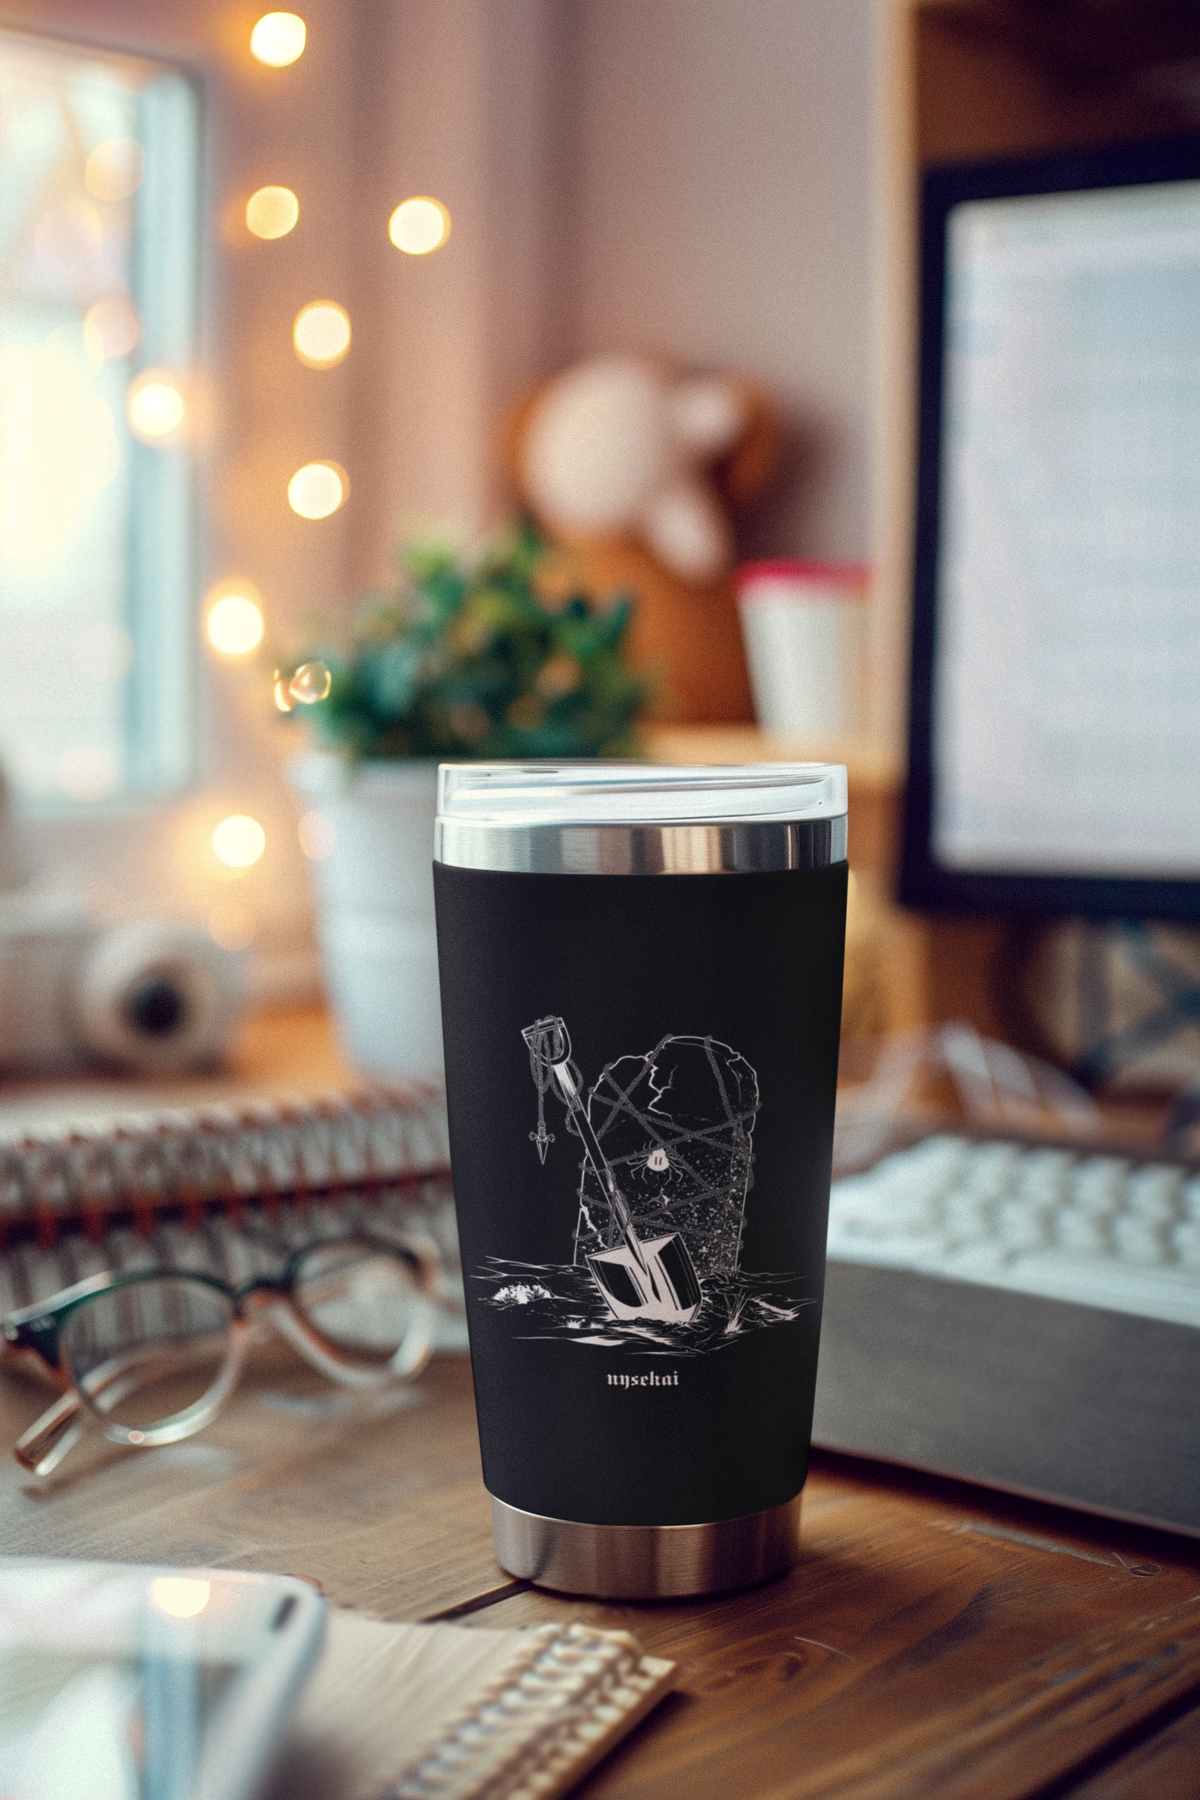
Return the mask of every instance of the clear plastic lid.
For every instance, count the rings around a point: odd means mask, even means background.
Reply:
[[[438,811],[440,819],[516,828],[538,825],[636,825],[702,821],[714,823],[790,822],[839,818],[847,813],[847,778],[844,766],[810,763],[680,766],[624,762],[530,763],[481,763],[443,764],[439,770]]]

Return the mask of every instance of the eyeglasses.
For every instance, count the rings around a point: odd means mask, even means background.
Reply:
[[[38,1475],[50,1474],[94,1419],[109,1440],[144,1448],[176,1442],[207,1427],[234,1389],[251,1344],[269,1324],[317,1370],[350,1390],[377,1390],[409,1380],[423,1369],[432,1351],[442,1267],[432,1243],[382,1240],[359,1234],[314,1245],[293,1255],[278,1278],[260,1278],[238,1289],[208,1274],[155,1271],[95,1275],[43,1302],[9,1314],[0,1325],[0,1360],[21,1362],[65,1391],[13,1446],[17,1461]]]

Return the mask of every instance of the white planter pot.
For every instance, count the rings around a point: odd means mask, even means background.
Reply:
[[[311,863],[318,937],[327,991],[345,1050],[356,1065],[370,1074],[443,1079],[443,1059],[432,878],[433,841],[436,806],[436,763],[418,761],[363,764],[349,775],[340,759],[318,751],[291,761],[287,773],[308,820],[303,833],[310,847],[328,852]]]

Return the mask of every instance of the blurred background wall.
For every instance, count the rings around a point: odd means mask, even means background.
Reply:
[[[363,251],[361,312],[385,365],[360,357],[356,430],[388,447],[375,470],[377,527],[412,514],[485,513],[495,504],[492,449],[498,416],[527,383],[580,355],[631,346],[665,351],[690,364],[741,369],[766,381],[788,412],[792,440],[782,481],[746,527],[749,553],[862,557],[869,543],[873,0],[635,0],[441,0],[360,0],[354,9],[358,207],[389,205],[398,180],[443,197],[455,221],[455,238],[428,266],[403,269],[379,233]],[[378,561],[386,544],[360,542],[354,554]]]
[[[577,353],[638,344],[664,346],[695,364],[746,369],[770,385],[789,415],[794,440],[783,481],[748,527],[746,549],[754,554],[859,557],[867,553],[873,29],[871,0],[611,0],[588,0],[576,9],[575,86],[578,95],[571,348]]]
[[[259,922],[251,954],[264,998],[302,992],[315,983],[302,862],[280,764],[298,740],[277,726],[263,670],[215,664],[199,641],[200,600],[216,580],[245,576],[262,591],[269,641],[286,642],[387,571],[400,532],[435,517],[481,531],[506,505],[496,446],[504,414],[528,385],[587,352],[643,347],[756,376],[780,398],[791,438],[782,481],[744,524],[744,554],[861,557],[870,553],[875,0],[304,0],[309,47],[292,69],[262,69],[247,49],[259,6],[212,0],[0,0],[0,23],[180,62],[200,79],[206,117],[201,552],[196,574],[197,778],[187,792],[144,815],[32,820],[35,855],[69,866],[131,905],[205,915],[226,891],[208,848],[214,823],[229,810],[253,812],[267,829],[268,851],[236,888]],[[291,320],[303,303],[336,299],[350,311],[355,341],[345,364],[325,373],[301,367],[291,349]],[[407,194],[435,194],[451,211],[453,236],[435,256],[404,257],[387,241],[388,214]],[[330,519],[298,520],[285,503],[289,472],[312,458],[333,458],[350,472],[350,500]],[[245,197],[267,182],[292,186],[302,203],[298,229],[274,243],[253,240],[244,229]]]

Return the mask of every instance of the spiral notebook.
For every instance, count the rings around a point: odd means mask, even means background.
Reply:
[[[501,1631],[446,1625],[391,1625],[334,1609],[322,1659],[298,1706],[263,1800],[513,1800],[554,1800],[573,1786],[637,1724],[674,1685],[675,1664],[645,1654],[632,1636],[581,1624]]]
[[[122,1111],[43,1122],[36,1131],[0,1133],[0,1317],[100,1270],[151,1267],[205,1269],[239,1285],[264,1272],[293,1246],[355,1227],[409,1233],[416,1227],[436,1241],[452,1284],[459,1269],[442,1097],[430,1087],[372,1085],[355,1093],[193,1110]],[[624,1737],[673,1685],[674,1664],[644,1655],[634,1638],[580,1624],[502,1631],[433,1624],[388,1624],[333,1609],[325,1653],[295,1711],[266,1800],[557,1800]],[[447,1316],[441,1329],[441,1348],[466,1348],[462,1322]]]
[[[371,1083],[356,1091],[191,1109],[84,1111],[39,1122],[35,1129],[0,1130],[0,1314],[34,1303],[93,1273],[151,1267],[202,1269],[237,1285],[268,1272],[275,1258],[300,1244],[357,1228],[399,1232],[419,1230],[437,1245],[453,1291],[459,1272],[443,1096],[429,1085]],[[439,1348],[466,1347],[461,1323],[449,1317],[440,1329]]]

